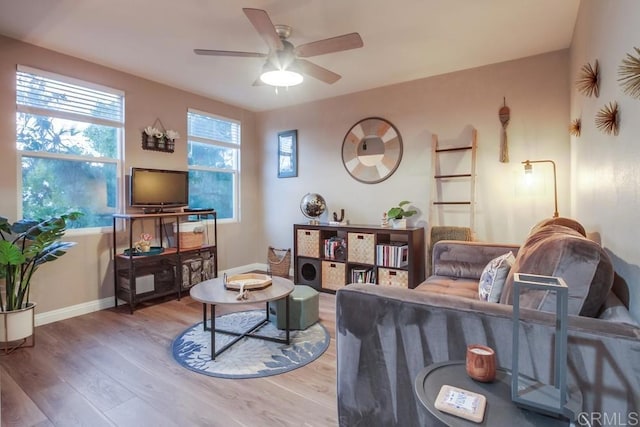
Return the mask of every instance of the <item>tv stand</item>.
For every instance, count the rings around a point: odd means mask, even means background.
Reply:
[[[180,299],[183,292],[196,283],[193,278],[198,276],[193,265],[200,265],[200,280],[218,277],[217,238],[217,214],[215,210],[193,212],[168,212],[125,214],[113,214],[112,254],[114,265],[114,289],[115,307],[118,307],[118,299],[128,302],[132,314],[136,305],[141,302],[161,297],[173,295]],[[191,216],[196,216],[200,219],[213,218],[213,239],[208,239],[199,247],[180,248],[180,227],[175,227],[175,247],[169,247],[169,242],[164,230],[167,225],[166,221],[179,223]],[[119,229],[128,233],[125,249],[132,249],[135,241],[133,229],[136,221],[153,219],[162,252],[149,255],[137,255],[131,250],[117,250],[118,220],[124,225]],[[153,289],[138,292],[136,280],[144,276],[153,276]],[[211,277],[205,277],[205,262],[212,267]],[[124,245],[121,238],[120,245]]]

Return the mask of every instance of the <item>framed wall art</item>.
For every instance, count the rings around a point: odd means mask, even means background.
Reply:
[[[278,178],[297,177],[298,173],[297,164],[297,130],[289,130],[278,133]]]

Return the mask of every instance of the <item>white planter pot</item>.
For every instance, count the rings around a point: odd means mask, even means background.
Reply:
[[[26,307],[22,309],[6,312],[0,312],[0,343],[7,343],[26,339],[34,334],[34,311],[36,304],[34,303],[27,303]]]
[[[392,219],[391,222],[392,228],[399,229],[403,229],[407,228],[407,219],[405,218],[401,219]]]

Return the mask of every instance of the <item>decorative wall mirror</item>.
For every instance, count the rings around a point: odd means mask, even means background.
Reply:
[[[371,184],[380,182],[392,175],[399,165],[402,157],[403,149],[401,136],[393,124],[384,119],[376,117],[371,117],[360,120],[348,131],[344,138],[342,148],[342,158],[344,166],[349,174],[358,181]]]

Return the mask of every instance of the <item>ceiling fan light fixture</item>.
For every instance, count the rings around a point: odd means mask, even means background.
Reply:
[[[279,87],[288,87],[297,85],[303,82],[303,75],[293,70],[265,69],[261,75],[260,80],[264,83],[268,85]]]

